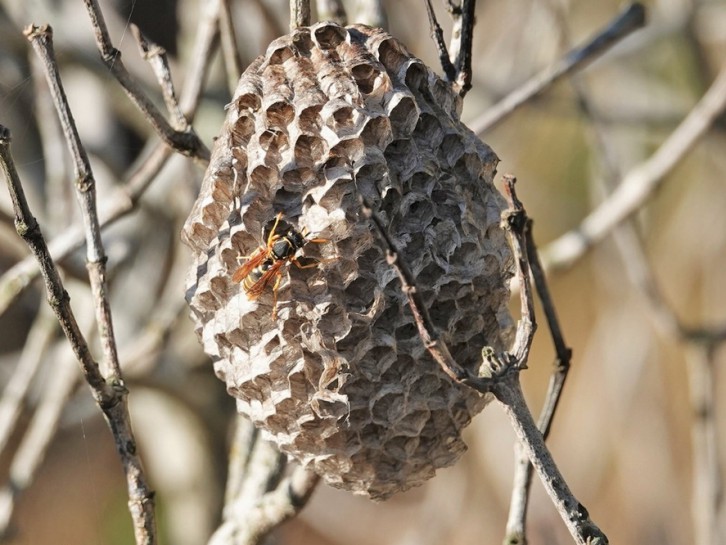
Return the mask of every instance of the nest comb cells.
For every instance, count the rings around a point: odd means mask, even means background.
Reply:
[[[483,346],[504,350],[513,326],[507,307],[512,257],[499,221],[505,202],[492,184],[498,157],[459,120],[461,101],[456,92],[394,38],[380,29],[320,23],[275,40],[241,77],[196,202],[181,234],[195,256],[187,281],[187,296],[198,336],[237,405],[282,450],[335,486],[380,500],[432,478],[436,469],[453,464],[466,448],[460,434],[489,399],[455,383],[440,370],[423,345],[399,281],[375,229],[361,211],[361,195],[371,204],[411,271],[437,330],[457,361],[477,374]],[[271,231],[278,242],[294,232],[304,237],[293,258],[281,263],[265,289],[251,298],[249,284],[233,277],[243,263],[268,249]]]

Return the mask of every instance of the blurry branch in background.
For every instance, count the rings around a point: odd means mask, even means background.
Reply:
[[[388,21],[382,0],[356,0],[354,4],[357,8],[350,20],[354,22],[384,29],[388,29]]]
[[[103,15],[96,0],[84,0],[87,9],[92,23],[97,45],[103,62],[120,83],[127,95],[143,114],[145,118],[166,144],[181,153],[206,163],[209,159],[209,151],[189,126],[185,127],[184,130],[174,130],[153,104],[146,96],[126,69],[121,59],[121,53],[113,47]]]
[[[220,0],[219,21],[219,28],[222,58],[223,58],[230,96],[233,96],[240,76],[243,70],[243,64],[240,55],[233,23],[230,0]]]
[[[692,487],[691,510],[696,544],[721,543],[724,536],[720,535],[719,523],[723,494],[723,478],[719,469],[718,432],[716,423],[715,366],[715,352],[726,340],[726,318],[720,326],[708,328],[688,327],[668,304],[659,287],[659,283],[648,261],[636,223],[631,217],[614,227],[613,236],[627,274],[649,310],[658,331],[665,339],[686,344],[685,355],[690,388],[690,399],[693,416],[692,430],[693,482]],[[571,82],[589,130],[599,175],[595,179],[602,184],[603,195],[616,192],[622,173],[615,153],[614,144],[608,137],[608,132],[592,106],[586,83],[582,77],[574,77]],[[569,32],[562,8],[555,2],[546,2],[559,31],[563,48],[568,46]],[[712,117],[701,108],[701,121],[713,123],[717,114],[715,109]],[[662,153],[662,157],[671,158],[670,169],[674,167],[681,157]],[[655,193],[651,192],[642,198],[640,207],[644,206]],[[726,88],[722,84],[720,92],[722,101],[726,99]],[[681,149],[681,156],[690,149],[684,145]],[[725,69],[718,79],[724,79]],[[668,173],[663,169],[661,179]],[[712,102],[717,107],[718,100]]]
[[[331,21],[343,26],[347,25],[348,21],[344,5],[341,0],[316,0],[316,6],[318,18],[319,21]]]
[[[507,95],[501,100],[469,123],[471,130],[480,135],[496,126],[517,109],[543,92],[564,76],[584,68],[606,52],[613,46],[636,30],[642,28],[645,23],[645,7],[639,3],[632,3],[599,33],[583,46],[573,49],[554,65],[544,70]]]
[[[230,450],[229,470],[222,523],[209,540],[209,545],[260,545],[273,529],[296,514],[304,507],[320,480],[319,476],[287,461],[287,456],[279,452],[274,445],[262,439],[261,434],[245,416],[237,415],[237,423],[232,446]],[[289,476],[283,477],[286,469],[290,470]]]
[[[508,232],[515,264],[515,275],[520,288],[520,300],[521,314],[512,346],[508,352],[498,355],[489,347],[482,351],[482,361],[478,377],[473,374],[454,360],[444,341],[440,338],[428,315],[427,309],[419,297],[414,278],[405,262],[401,260],[395,245],[378,215],[364,197],[360,196],[363,215],[371,221],[386,252],[388,263],[395,269],[425,347],[444,372],[454,380],[483,394],[491,393],[499,401],[508,417],[521,446],[539,475],[543,485],[577,545],[605,545],[608,541],[606,536],[590,519],[586,509],[574,497],[556,465],[528,408],[519,381],[519,373],[526,368],[536,325],[528,255],[530,222],[514,190],[515,178],[505,175],[505,189],[511,205],[502,215],[502,226]],[[521,496],[526,507],[526,496]]]
[[[60,352],[60,356],[52,358],[53,365],[52,380],[48,380],[43,386],[43,391],[30,423],[23,436],[10,464],[8,482],[0,488],[0,537],[10,534],[10,525],[16,499],[31,485],[57,430],[64,408],[79,383],[77,367],[72,353],[67,353],[57,345],[53,351]],[[39,360],[46,359],[46,365],[51,364],[48,347],[36,356]],[[41,320],[45,312],[41,311],[38,316]],[[54,318],[53,325],[58,324]]]
[[[569,267],[577,260],[612,231],[616,226],[636,213],[661,185],[665,177],[681,160],[707,131],[726,108],[726,66],[724,66],[711,86],[682,122],[651,157],[624,174],[616,189],[574,229],[560,237],[546,247],[543,253],[544,267],[549,270],[557,270]]]

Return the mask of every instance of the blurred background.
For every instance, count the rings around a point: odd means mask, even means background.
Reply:
[[[640,209],[634,220],[652,276],[639,285],[628,272],[631,263],[610,236],[567,266],[552,266],[549,281],[565,338],[573,350],[572,367],[548,444],[572,490],[613,543],[688,544],[695,541],[691,506],[695,460],[701,452],[692,445],[696,369],[713,371],[704,380],[717,400],[724,394],[722,345],[690,341],[662,324],[642,286],[659,289],[661,307],[691,328],[722,328],[726,322],[726,120],[722,115]],[[130,393],[129,401],[142,455],[157,497],[161,544],[204,544],[219,522],[235,406],[198,344],[185,308],[183,281],[190,260],[178,237],[204,171],[190,160],[175,154],[154,177],[131,212],[104,231],[116,333]],[[519,195],[535,223],[535,238],[549,264],[558,262],[549,244],[578,225],[607,195],[607,168],[617,170],[616,183],[657,149],[689,113],[726,63],[726,0],[654,0],[646,3],[649,23],[577,74],[575,84],[566,78],[480,136],[501,158],[499,172],[517,175]],[[29,383],[17,416],[0,416],[2,436],[0,522],[8,527],[4,544],[117,545],[133,543],[123,473],[108,430],[48,309],[40,281],[18,291],[19,264],[30,253],[15,233],[9,196],[0,192],[0,377],[4,399],[16,397],[22,374]],[[126,184],[158,139],[99,59],[87,13],[81,0],[0,0],[0,122],[13,132],[13,154],[31,206],[48,240],[81,223],[72,187],[72,169],[34,52],[21,32],[27,24],[51,24],[63,82],[97,179],[100,209],[122,201]],[[320,485],[302,515],[275,531],[270,543],[365,545],[485,544],[502,542],[513,472],[513,433],[501,409],[492,403],[470,426],[465,437],[470,448],[457,465],[441,471],[425,485],[378,504]],[[508,93],[606,25],[624,6],[609,0],[479,0],[474,38],[473,90],[465,97],[463,118],[475,126],[480,115]],[[161,93],[130,32],[131,22],[169,52],[175,84],[182,89],[211,2],[200,0],[99,0],[113,40],[130,72],[160,106]],[[288,29],[288,4],[281,0],[230,1],[243,66]],[[422,0],[382,1],[387,29],[437,72],[441,71]],[[230,95],[222,63],[215,55],[193,125],[208,147],[219,130]],[[72,304],[84,332],[97,343],[83,250],[59,261]],[[523,384],[533,412],[539,414],[555,354],[542,317]],[[532,545],[572,542],[536,477],[527,528]],[[726,451],[724,404],[715,404],[716,446]],[[362,1],[345,2],[350,22],[371,22]],[[448,40],[452,26],[443,1],[432,2]]]

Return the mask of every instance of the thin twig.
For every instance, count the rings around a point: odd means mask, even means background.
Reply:
[[[31,26],[25,29],[25,34],[43,63],[51,94],[74,162],[75,186],[81,209],[86,238],[87,260],[90,281],[96,304],[97,318],[108,374],[111,381],[122,380],[108,296],[108,287],[106,281],[106,255],[101,238],[96,205],[96,184],[85,149],[81,142],[60,78],[53,50],[52,31],[49,26],[41,27]]]
[[[457,78],[456,69],[449,56],[446,44],[444,40],[443,33],[435,14],[430,0],[424,0],[426,6],[431,34],[431,36],[436,46],[441,64],[445,74],[447,81],[452,82]]]
[[[183,154],[204,162],[208,162],[210,155],[209,150],[191,129],[185,132],[175,131],[143,92],[128,72],[123,64],[120,51],[113,47],[103,15],[98,4],[97,0],[84,0],[92,24],[97,45],[103,62],[109,70],[119,82],[130,99],[143,114],[145,118],[161,138],[168,145]]]
[[[540,263],[537,249],[534,242],[532,221],[528,220],[525,230],[527,254],[535,287],[541,302],[556,353],[553,373],[550,378],[544,402],[537,425],[545,440],[549,434],[556,410],[558,406],[570,366],[572,351],[565,343],[543,270]],[[515,455],[515,463],[512,493],[504,543],[524,545],[526,541],[526,519],[533,472],[533,467],[521,444],[517,444]]]
[[[147,38],[136,25],[132,24],[131,29],[132,33],[137,41],[143,58],[150,64],[159,84],[167,110],[171,117],[171,124],[178,131],[186,131],[190,129],[189,123],[180,109],[175,90],[169,65],[167,54],[165,49]]]
[[[475,12],[476,0],[463,0],[460,7],[453,12],[454,22],[452,31],[451,50],[454,57],[451,59],[456,69],[456,76],[454,82],[460,96],[465,96],[472,86],[472,65],[473,33],[475,22]]]
[[[601,32],[583,46],[570,51],[565,57],[551,67],[544,70],[526,82],[469,124],[470,128],[477,134],[481,134],[491,129],[525,103],[541,93],[558,80],[576,70],[583,68],[610,49],[614,45],[645,24],[645,9],[641,3],[633,3]]]
[[[557,270],[569,267],[586,252],[611,232],[614,228],[637,212],[664,181],[665,177],[707,131],[726,107],[726,66],[724,66],[711,86],[701,99],[692,109],[683,121],[651,157],[628,172],[623,178],[616,190],[592,212],[575,228],[548,245],[543,252],[543,264],[547,270]]]
[[[421,338],[425,347],[444,372],[453,380],[459,382],[468,380],[472,378],[469,372],[455,361],[446,344],[440,339],[421,297],[415,286],[415,282],[412,274],[405,263],[400,259],[396,246],[384,226],[381,220],[364,197],[360,194],[361,208],[362,214],[373,223],[378,234],[385,244],[388,262],[395,270],[401,283],[401,290],[406,296]]]
[[[0,157],[13,204],[17,232],[28,245],[40,265],[48,296],[48,300],[81,366],[85,380],[90,385],[93,396],[107,420],[126,472],[129,496],[129,505],[138,544],[152,545],[156,542],[153,509],[153,494],[146,483],[129,419],[125,400],[126,390],[120,378],[112,382],[106,382],[90,353],[87,343],[79,328],[69,303],[69,299],[41,232],[40,228],[29,208],[9,149],[10,133],[5,127],[0,126]]]
[[[290,30],[294,30],[298,28],[309,26],[311,23],[311,15],[310,0],[290,0]]]
[[[502,225],[508,231],[514,254],[516,275],[521,287],[521,316],[513,345],[508,353],[497,355],[488,347],[482,351],[485,378],[473,377],[453,360],[445,343],[440,339],[428,317],[427,310],[418,296],[414,280],[405,263],[400,259],[394,243],[382,222],[362,195],[360,196],[362,213],[371,220],[379,237],[385,245],[389,263],[396,271],[412,312],[421,338],[425,347],[449,377],[482,393],[491,392],[503,406],[512,423],[518,438],[568,529],[578,545],[607,544],[607,538],[589,518],[587,512],[571,493],[560,473],[526,405],[519,383],[519,372],[526,367],[530,349],[536,326],[525,237],[525,228],[528,222],[523,206],[516,196],[513,177],[507,177],[505,181],[507,193],[511,203],[510,209],[502,213]]]

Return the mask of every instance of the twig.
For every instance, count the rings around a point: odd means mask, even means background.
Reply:
[[[290,0],[290,30],[293,30],[297,28],[309,26],[311,23],[311,17],[310,0]]]
[[[421,338],[425,347],[444,372],[453,380],[459,382],[473,380],[469,372],[455,361],[446,344],[440,339],[421,297],[415,287],[415,282],[412,274],[405,263],[399,259],[399,254],[394,243],[377,214],[373,210],[366,198],[360,195],[361,208],[362,214],[373,223],[378,234],[385,244],[388,262],[395,270],[401,283],[401,290],[406,296]]]
[[[447,81],[452,82],[457,78],[456,69],[450,58],[445,41],[444,42],[443,32],[436,17],[430,0],[424,0],[426,6],[431,34],[431,36],[436,46],[441,64],[445,74]]]
[[[156,542],[153,512],[153,494],[146,484],[129,420],[125,399],[126,390],[120,378],[113,382],[106,382],[91,355],[86,341],[79,329],[69,302],[69,298],[50,255],[39,226],[29,208],[9,150],[10,134],[6,127],[0,126],[0,157],[7,182],[16,217],[15,224],[18,233],[28,245],[40,265],[48,296],[48,300],[81,366],[85,380],[90,385],[94,399],[102,410],[111,430],[126,473],[129,490],[129,505],[136,535],[137,543],[150,545]]]
[[[458,9],[452,11],[452,15],[454,20],[453,24],[451,44],[450,48],[452,57],[451,60],[456,67],[455,88],[458,89],[459,95],[463,97],[472,88],[472,63],[473,33],[475,22],[475,12],[476,0],[462,0],[461,5]]]
[[[574,71],[583,68],[631,33],[645,25],[645,9],[641,3],[633,3],[602,31],[582,47],[570,51],[566,56],[551,67],[544,70],[526,82],[469,124],[470,128],[477,134],[481,134],[491,129],[525,103],[541,93],[561,78]]]
[[[50,90],[74,164],[77,197],[80,203],[87,245],[87,265],[92,290],[96,304],[96,311],[106,364],[111,382],[122,380],[108,298],[108,289],[106,281],[106,257],[101,238],[96,205],[96,184],[87,154],[80,140],[74,120],[63,89],[54,55],[51,30],[50,26],[40,27],[29,26],[24,32],[44,65]]]
[[[185,132],[175,131],[139,87],[126,69],[121,59],[121,53],[113,47],[104,19],[97,0],[84,0],[92,24],[97,45],[103,62],[109,70],[119,82],[130,99],[138,108],[163,141],[176,150],[185,155],[207,163],[211,153],[191,129]]]
[[[617,226],[640,209],[643,204],[664,181],[665,177],[705,133],[726,107],[726,66],[724,66],[711,86],[682,122],[652,156],[626,174],[615,191],[581,222],[579,226],[559,238],[547,246],[543,253],[543,261],[546,269],[557,270],[569,267],[595,244],[599,242]]]
[[[527,254],[535,287],[542,305],[556,354],[553,373],[550,378],[544,404],[537,425],[545,441],[548,437],[570,366],[572,351],[565,343],[554,306],[540,262],[532,231],[532,221],[528,220],[525,229]],[[525,523],[526,519],[533,472],[533,467],[520,442],[516,447],[513,486],[509,512],[506,527],[505,543],[522,545],[526,543]]]
[[[143,58],[150,64],[160,86],[167,110],[171,117],[172,125],[176,130],[184,132],[190,129],[189,123],[182,112],[179,106],[174,87],[166,51],[165,49],[147,38],[136,25],[132,24],[131,29],[132,33],[137,41]]]
[[[347,25],[347,15],[342,0],[316,0],[316,7],[319,21],[331,21],[343,26]]]
[[[371,220],[387,251],[388,261],[397,273],[424,345],[449,377],[482,393],[491,392],[504,408],[511,421],[518,438],[568,529],[578,545],[607,544],[607,538],[590,519],[584,507],[574,498],[559,471],[526,405],[519,383],[519,372],[526,367],[532,340],[536,326],[529,275],[529,265],[526,252],[525,229],[528,220],[514,189],[515,178],[507,177],[505,181],[507,193],[511,203],[510,209],[503,213],[502,225],[508,230],[514,254],[517,278],[521,284],[521,306],[522,314],[511,350],[503,355],[497,355],[487,346],[482,352],[486,377],[473,377],[453,360],[445,344],[438,336],[428,317],[426,308],[418,297],[414,281],[405,263],[399,259],[397,250],[380,219],[361,194],[360,196],[362,213]]]
[[[99,222],[103,229],[133,211],[141,197],[171,156],[173,149],[163,144],[155,144],[149,154],[142,154],[143,159],[138,164],[131,167],[128,183],[125,188],[99,206],[100,214]],[[217,18],[218,0],[210,0],[203,8],[203,13],[194,48],[190,69],[181,93],[180,107],[186,118],[193,119],[201,96],[202,84],[216,46],[218,34],[216,22]],[[5,272],[0,279],[0,315],[4,314],[7,309],[40,273],[35,259],[31,256],[19,262]],[[83,231],[75,226],[71,226],[48,243],[49,250],[54,260],[62,260],[72,252],[82,247],[84,240]]]

